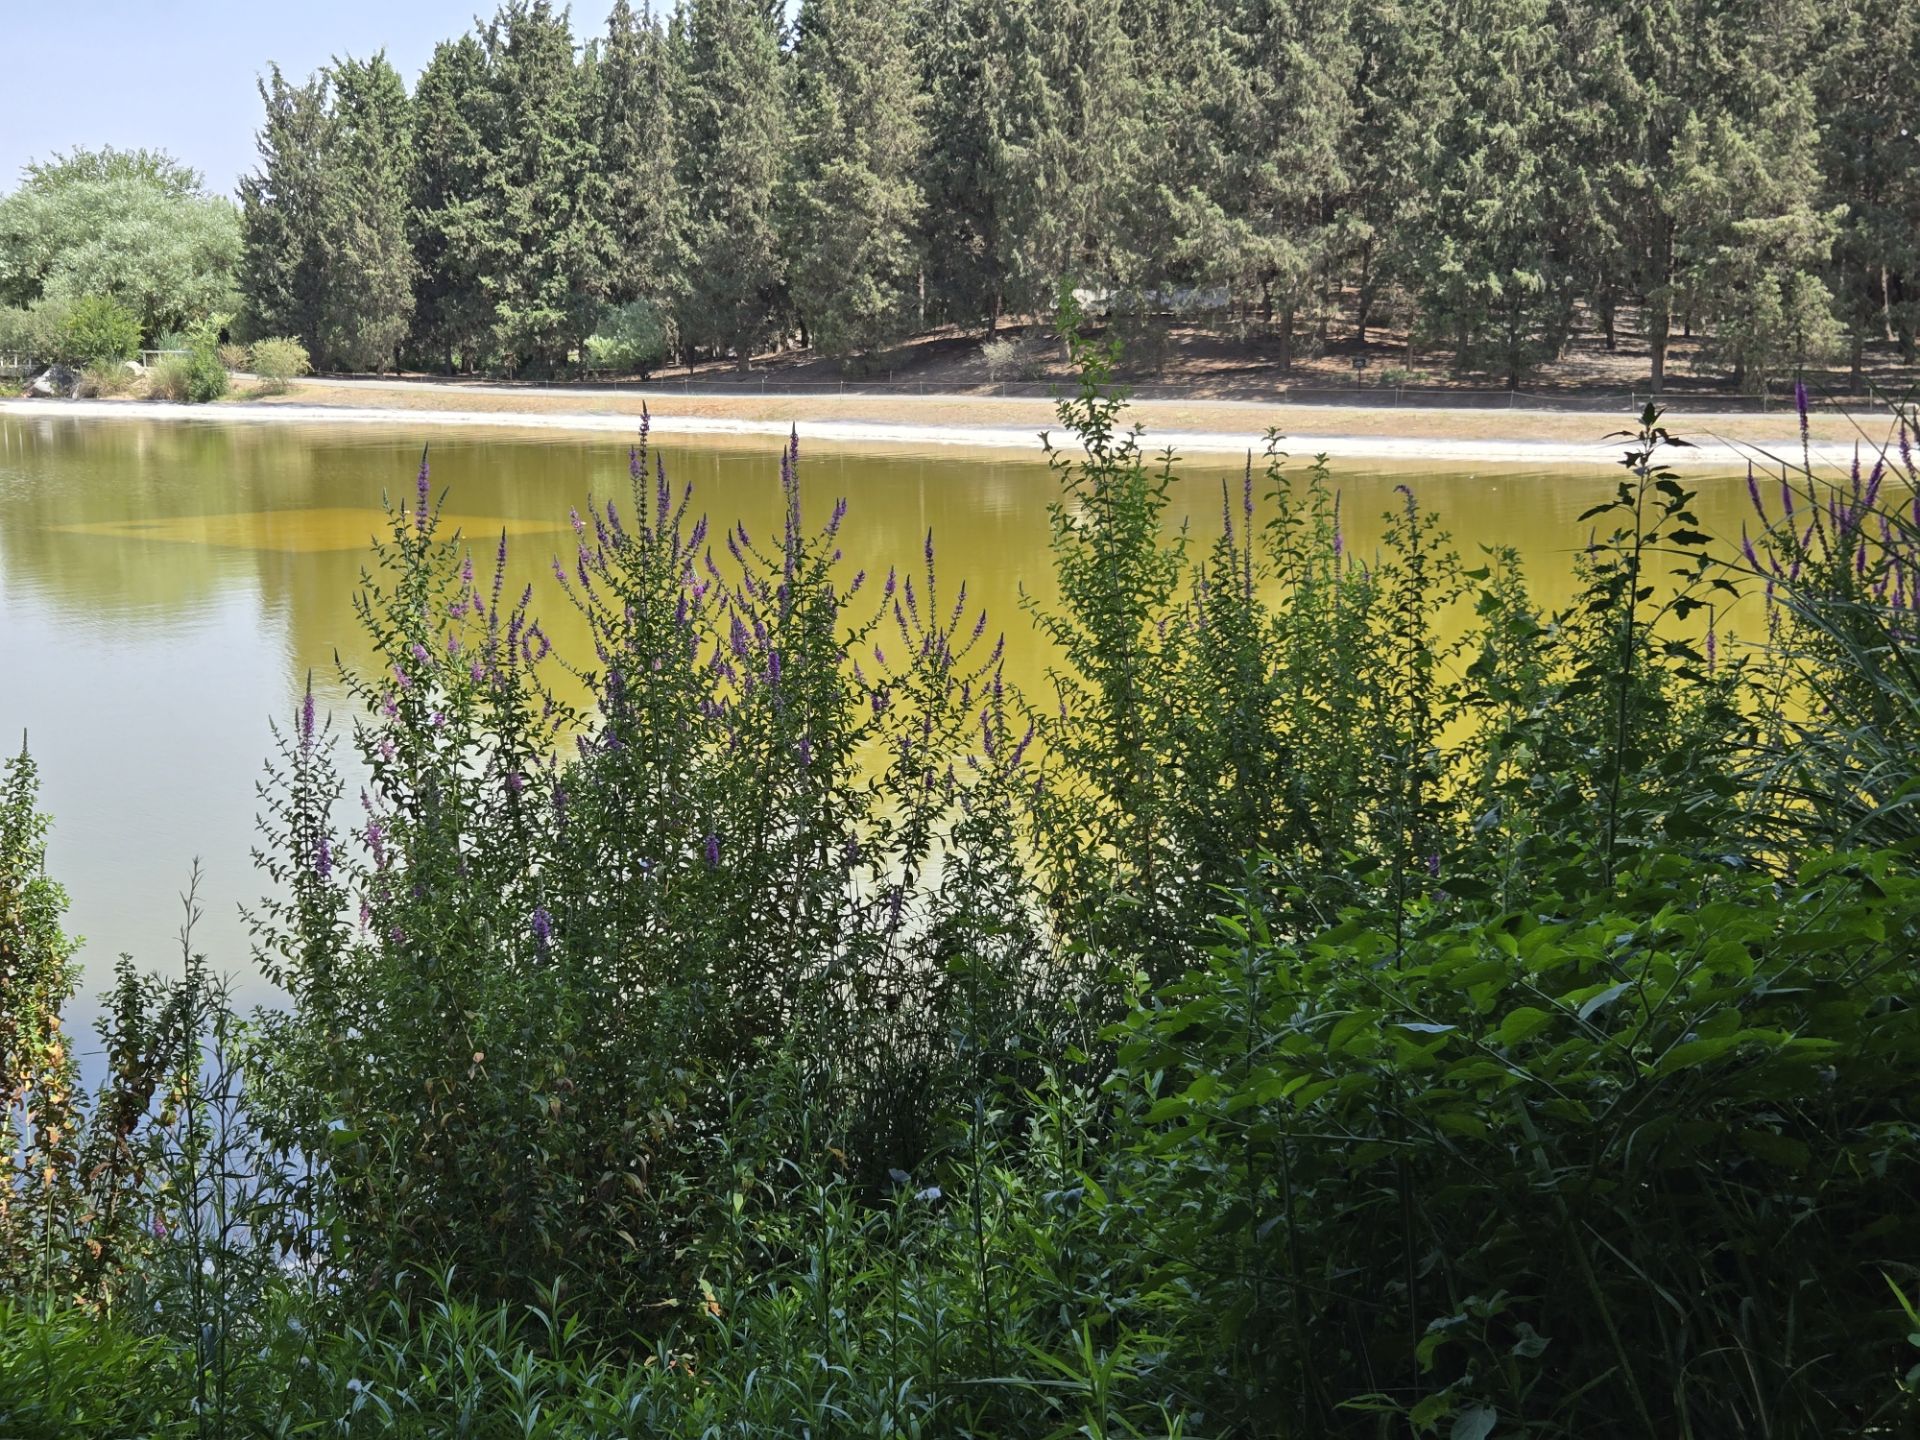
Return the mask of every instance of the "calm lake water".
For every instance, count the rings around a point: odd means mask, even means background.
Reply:
[[[205,868],[200,944],[248,1000],[267,998],[251,970],[239,907],[260,892],[249,856],[270,719],[290,717],[309,672],[323,703],[340,704],[335,656],[354,666],[367,656],[350,607],[372,533],[383,527],[383,491],[411,496],[421,437],[364,428],[72,420],[0,417],[0,739],[12,750],[25,730],[42,771],[42,802],[55,818],[49,864],[73,899],[68,928],[86,936],[83,1023],[119,952],[158,968],[176,965],[181,892],[195,856]],[[807,508],[819,519],[844,495],[847,563],[877,572],[916,561],[927,529],[934,531],[945,584],[962,576],[1008,637],[1013,679],[1038,681],[1045,665],[1019,603],[1023,587],[1043,601],[1053,592],[1044,537],[1053,479],[1042,461],[948,453],[917,455],[807,454],[802,463]],[[569,544],[569,507],[628,493],[626,446],[603,438],[432,431],[432,478],[450,519],[486,551],[508,530],[515,588],[534,582],[537,609],[564,654],[570,635],[548,566]],[[1366,553],[1398,483],[1409,482],[1467,551],[1485,543],[1517,546],[1545,604],[1567,598],[1578,512],[1611,492],[1615,472],[1522,473],[1509,468],[1477,473],[1338,472],[1351,545]],[[696,509],[763,534],[778,517],[778,441],[720,448],[661,447],[675,482],[694,482]],[[1201,533],[1217,534],[1222,467],[1190,465],[1175,500]],[[1737,535],[1745,500],[1739,480],[1701,480],[1699,512],[1708,529]]]

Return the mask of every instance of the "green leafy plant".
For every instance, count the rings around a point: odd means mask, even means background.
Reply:
[[[285,393],[291,380],[310,373],[311,365],[306,349],[297,339],[274,337],[255,341],[248,350],[248,362],[268,393]]]

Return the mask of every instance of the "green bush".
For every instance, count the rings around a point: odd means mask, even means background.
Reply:
[[[311,368],[308,353],[299,340],[290,338],[267,338],[253,342],[249,352],[251,368],[270,392],[283,393],[292,379],[309,373]]]
[[[605,307],[594,332],[587,342],[588,363],[596,369],[643,376],[666,358],[672,344],[671,323],[659,307],[644,299],[622,305]]]
[[[85,296],[73,302],[66,315],[60,338],[60,358],[70,362],[93,366],[132,358],[138,351],[141,336],[139,319],[131,310],[110,296]]]
[[[149,368],[147,378],[148,398],[183,403],[189,399],[189,381],[192,368],[189,357],[185,355],[172,354],[159,356]]]
[[[194,347],[185,358],[185,371],[184,398],[190,403],[208,403],[224,396],[229,389],[230,379],[227,369],[212,346],[201,344]]]

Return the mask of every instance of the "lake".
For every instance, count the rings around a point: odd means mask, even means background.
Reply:
[[[205,868],[200,945],[248,1001],[268,998],[251,969],[239,907],[259,894],[250,859],[258,778],[271,745],[269,720],[290,720],[309,673],[323,706],[341,704],[336,664],[366,661],[350,603],[374,532],[383,528],[383,492],[411,498],[422,437],[400,430],[61,418],[0,417],[0,736],[11,752],[24,730],[42,770],[42,805],[54,817],[49,866],[72,896],[68,928],[85,936],[85,981],[74,1019],[91,1024],[92,999],[121,951],[155,967],[176,965],[181,892],[196,856]],[[851,508],[841,535],[848,565],[876,572],[917,561],[926,531],[933,530],[944,577],[963,578],[1009,638],[1010,679],[1039,682],[1046,664],[1019,603],[1023,588],[1044,603],[1052,594],[1045,517],[1056,483],[1041,459],[947,451],[921,454],[805,453],[802,468],[805,505],[817,521],[844,495]],[[571,551],[569,507],[628,495],[627,447],[600,436],[432,430],[432,484],[448,515],[484,555],[509,531],[513,590],[533,582],[538,613],[564,655],[571,637],[549,568],[553,554]],[[1585,537],[1574,517],[1611,491],[1618,472],[1592,467],[1550,474],[1495,466],[1479,472],[1336,471],[1352,547],[1367,554],[1397,483],[1409,482],[1468,552],[1485,543],[1517,546],[1545,604],[1571,594],[1570,554]],[[695,509],[764,535],[778,518],[778,441],[716,447],[660,446],[674,482],[695,484]],[[1218,534],[1222,467],[1215,461],[1185,467],[1175,506],[1202,535]],[[1736,536],[1748,502],[1738,479],[1693,480],[1706,529]]]

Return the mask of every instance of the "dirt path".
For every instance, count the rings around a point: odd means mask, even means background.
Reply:
[[[1061,438],[1053,406],[1048,400],[971,396],[647,394],[629,390],[368,379],[299,381],[284,395],[237,398],[205,408],[123,401],[5,401],[0,413],[250,422],[471,426],[630,434],[645,407],[657,435],[756,445],[798,426],[804,444],[858,450],[924,449],[933,446],[1036,453],[1043,430]],[[1481,408],[1318,406],[1250,401],[1142,400],[1128,410],[1154,449],[1170,444],[1184,454],[1240,455],[1259,450],[1270,427],[1282,431],[1289,453],[1394,464],[1614,465],[1625,449],[1617,433],[1635,421],[1626,413]],[[1800,441],[1793,415],[1687,413],[1671,421],[1697,448],[1670,452],[1675,464],[1726,469],[1773,455],[1799,460]],[[1856,442],[1867,450],[1892,442],[1888,415],[1817,414],[1810,425],[1816,464],[1848,464]]]

